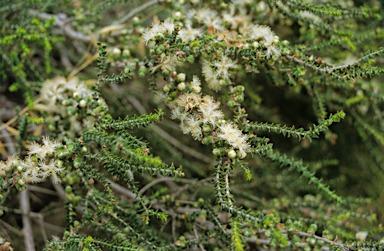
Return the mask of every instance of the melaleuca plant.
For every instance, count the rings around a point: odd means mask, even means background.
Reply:
[[[194,0],[133,2],[127,1],[76,1],[51,2],[39,1],[1,2],[1,63],[4,83],[8,88],[5,108],[9,110],[17,104],[27,108],[18,108],[1,126],[0,151],[5,157],[0,163],[0,221],[5,230],[0,230],[0,250],[333,250],[380,250],[384,247],[381,226],[384,211],[380,205],[384,178],[383,153],[384,135],[382,69],[382,12],[380,3],[374,2],[364,5],[359,1],[300,1]],[[11,103],[18,94],[25,98]]]

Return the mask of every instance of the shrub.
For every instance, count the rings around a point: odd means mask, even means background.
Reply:
[[[377,1],[364,5],[359,1],[281,1],[211,0],[130,2],[126,1],[30,1],[2,1],[0,8],[1,17],[0,62],[3,85],[2,98],[4,105],[1,132],[0,150],[6,158],[0,164],[0,211],[1,217],[0,250],[252,250],[381,250],[383,245],[382,232],[383,151],[384,137],[382,67],[382,11]]]

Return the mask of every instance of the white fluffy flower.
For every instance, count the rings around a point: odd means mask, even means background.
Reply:
[[[35,142],[33,142],[31,146],[28,148],[30,148],[28,152],[31,155],[36,154],[36,156],[40,159],[46,159],[44,158],[48,155],[52,155],[55,152],[56,148],[61,144],[56,141],[50,141],[48,136],[46,137],[43,136],[43,141],[44,145],[40,145]]]
[[[266,57],[269,58],[273,55],[279,56],[281,55],[280,50],[276,47],[272,45],[268,47],[266,53]]]
[[[365,240],[368,235],[368,233],[366,232],[360,231],[362,232],[357,232],[355,236],[356,239],[361,242]]]
[[[224,117],[224,113],[220,110],[216,110],[218,109],[220,104],[219,102],[215,102],[211,96],[207,95],[202,98],[199,108],[199,111],[202,115],[202,121],[204,125],[210,124],[211,126],[216,127],[217,123],[217,121],[223,119]]]
[[[153,29],[147,28],[142,35],[143,37],[143,43],[144,41],[145,45],[147,45],[149,41],[154,41],[157,34]]]
[[[221,89],[221,87],[219,83],[219,81],[215,75],[212,68],[209,64],[209,61],[208,61],[204,59],[202,61],[203,68],[202,66],[202,72],[205,77],[207,83],[209,88],[217,92],[217,91]]]
[[[21,163],[21,165],[25,171],[22,174],[22,176],[27,182],[30,181],[33,183],[38,182],[40,182],[44,180],[40,175],[40,169],[36,164],[34,161],[33,163],[30,155]]]
[[[201,90],[201,83],[199,79],[195,74],[193,77],[193,81],[191,83],[191,88],[194,93],[199,93]]]
[[[175,24],[171,21],[170,20],[166,20],[162,25],[165,32],[169,33],[167,34],[172,34],[175,28]]]
[[[212,64],[217,68],[215,74],[215,75],[224,79],[228,78],[229,74],[228,70],[232,68],[236,68],[237,65],[231,59],[225,55],[223,55],[221,60],[220,61],[216,61]]]
[[[47,165],[44,161],[39,162],[39,167],[41,170],[40,175],[44,178],[48,178],[46,177],[51,176],[53,180],[54,183],[60,183],[61,181],[60,177],[57,175],[65,169],[62,167],[57,167],[56,162],[55,160],[51,160]]]
[[[237,126],[231,123],[227,123],[219,126],[220,131],[217,133],[218,138],[225,140],[233,147],[238,149],[242,156],[249,150],[250,146],[247,142],[248,138],[248,136],[241,133],[243,132],[237,128]]]
[[[186,25],[186,28],[181,29],[176,37],[179,38],[183,41],[181,42],[187,43],[196,39],[196,38],[201,36],[201,31],[197,29],[193,29],[190,22],[189,21]]]
[[[183,95],[179,96],[177,100],[176,101],[178,105],[184,107],[186,112],[187,111],[199,105],[201,99],[200,95],[198,95],[194,93],[184,93]]]

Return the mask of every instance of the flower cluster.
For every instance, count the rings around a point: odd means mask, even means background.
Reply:
[[[148,28],[144,31],[143,36],[143,42],[147,45],[149,41],[155,41],[156,39],[156,37],[160,37],[164,36],[164,32],[166,34],[172,34],[175,28],[175,26],[173,22],[169,20],[166,21],[162,23],[157,22],[153,24],[151,28]]]
[[[176,85],[175,83],[164,86],[163,90],[167,95],[174,90],[171,89],[176,89],[179,91],[189,90],[189,92],[182,92],[172,101],[167,102],[168,106],[172,109],[171,118],[180,120],[180,126],[184,135],[189,133],[195,138],[193,139],[203,141],[203,143],[214,143],[218,140],[223,140],[228,144],[230,154],[228,156],[233,159],[237,156],[241,159],[246,157],[247,152],[249,152],[250,146],[247,142],[248,136],[244,135],[241,130],[239,130],[237,126],[224,120],[224,114],[220,109],[220,103],[215,101],[213,97],[209,95],[202,96],[200,93],[201,89],[201,82],[197,76],[193,76],[193,80],[189,84],[185,84],[185,74],[181,73],[175,77],[175,82],[180,82]],[[228,64],[230,64],[227,59],[222,60]],[[236,154],[235,149],[238,150]],[[209,140],[203,140],[207,138]]]
[[[62,160],[58,160],[53,157],[57,150],[61,145],[58,141],[50,141],[48,137],[43,137],[43,145],[33,142],[29,148],[28,155],[24,160],[22,160],[15,156],[10,156],[6,162],[0,161],[0,175],[5,176],[7,172],[11,171],[15,168],[22,178],[18,182],[19,185],[22,186],[27,182],[40,182],[51,175],[54,183],[59,183],[61,180],[58,174],[64,171],[63,162]]]
[[[48,124],[48,129],[52,132],[58,132],[57,137],[59,139],[72,139],[81,133],[83,126],[88,128],[93,126],[95,122],[95,116],[101,116],[107,111],[108,107],[103,98],[99,97],[95,100],[92,90],[86,86],[84,82],[75,77],[68,80],[63,77],[57,77],[44,82],[41,92],[42,101],[34,107],[36,108],[34,109],[48,112],[48,116],[45,120]]]
[[[254,44],[257,48],[258,44],[257,40],[258,41],[261,42],[262,46],[267,49],[266,52],[266,57],[269,58],[273,55],[274,55],[279,58],[280,54],[280,50],[273,44],[277,44],[279,41],[279,37],[274,34],[271,30],[270,27],[263,25],[253,25],[248,35],[248,38],[253,41],[255,41]]]
[[[241,160],[242,159],[246,157],[247,150],[248,152],[250,148],[250,146],[248,142],[247,144],[248,136],[243,134],[241,130],[239,130],[237,126],[235,124],[231,123],[226,123],[219,126],[219,131],[217,134],[218,138],[222,139],[228,142],[228,144],[232,146],[233,148],[238,149],[238,153],[237,154]]]

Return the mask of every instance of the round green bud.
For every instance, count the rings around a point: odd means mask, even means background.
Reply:
[[[162,71],[162,75],[165,77],[169,77],[170,73],[169,71],[165,69],[165,70]]]
[[[229,107],[234,107],[236,104],[234,101],[230,100],[229,99],[228,103],[227,103]]]
[[[212,153],[217,156],[221,154],[221,150],[217,148],[216,148],[214,149],[213,149]]]
[[[67,193],[71,193],[72,191],[72,187],[68,185],[67,187],[66,185],[65,192]]]
[[[272,56],[272,60],[277,61],[279,58],[279,56],[275,54],[273,55]]]
[[[105,107],[101,105],[97,107],[97,111],[100,112],[101,112],[105,111]]]
[[[289,45],[289,41],[285,40],[283,40],[282,43],[282,45],[287,46]]]
[[[200,45],[200,42],[197,40],[196,40],[191,43],[191,47],[196,47]]]
[[[245,101],[244,100],[244,96],[243,95],[240,95],[236,96],[236,101],[241,102]]]
[[[168,84],[164,86],[163,89],[164,92],[169,92],[170,90],[170,85]]]
[[[194,61],[194,57],[191,55],[190,54],[187,58],[187,61],[192,64]]]
[[[228,150],[228,157],[232,159],[234,159],[236,157],[236,153],[232,148],[229,152]]]
[[[202,129],[204,133],[205,132],[210,132],[212,130],[210,126],[208,125],[204,125]]]
[[[0,209],[0,218],[4,213],[4,211]],[[0,244],[2,244],[1,242]]]
[[[204,137],[202,141],[203,144],[207,145],[213,142],[213,140],[212,136],[207,136],[209,137]]]
[[[164,37],[163,33],[160,32],[156,34],[158,35],[155,36],[156,39],[160,40],[164,38]]]
[[[316,239],[314,238],[309,238],[308,243],[310,246],[315,246],[316,244]]]
[[[26,190],[26,186],[21,186],[17,187],[18,185],[17,183],[16,188],[17,188],[19,192],[24,192],[22,191]]]
[[[70,115],[71,116],[76,114],[77,112],[77,108],[75,107],[70,107],[67,111],[68,115]]]
[[[290,54],[290,50],[286,48],[283,48],[281,52],[283,56],[284,55],[289,55]]]
[[[62,105],[64,106],[68,106],[73,104],[73,100],[71,99],[66,99],[62,101]]]
[[[244,92],[245,88],[244,86],[240,85],[239,85],[235,87],[234,90],[236,92],[241,93],[239,92]]]
[[[224,87],[225,86],[227,85],[225,81],[226,80],[221,79],[219,82],[219,85]]]
[[[64,238],[66,238],[70,237],[70,231],[65,231],[64,234]]]
[[[266,230],[264,234],[268,239],[271,235],[271,231],[269,230],[268,230],[267,231]]]
[[[68,194],[67,197],[70,202],[73,202],[74,198],[74,195],[72,194]]]
[[[75,222],[74,220],[74,227],[79,227],[80,226],[80,222],[76,220]]]
[[[168,97],[172,99],[170,100],[174,100],[177,96],[177,93],[178,92],[174,91],[170,93]]]
[[[83,154],[87,153],[87,148],[83,146],[81,149],[81,153]]]

